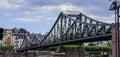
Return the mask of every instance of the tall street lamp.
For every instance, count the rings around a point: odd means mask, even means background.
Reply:
[[[109,10],[115,11],[115,32],[116,44],[116,57],[120,57],[120,54],[117,53],[120,53],[120,48],[119,50],[120,46],[120,45],[119,41],[120,43],[119,35],[119,19],[120,15],[119,17],[119,11],[120,5],[119,1],[115,1],[117,0],[113,1],[111,5]]]

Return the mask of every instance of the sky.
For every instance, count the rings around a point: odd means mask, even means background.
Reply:
[[[104,22],[110,23],[114,22],[114,13],[113,11],[109,11],[109,8],[112,2],[113,1],[105,0],[0,0],[0,27],[10,29],[15,28],[13,27],[19,28],[23,28],[27,30],[32,33],[34,32],[35,33],[41,33],[43,34],[49,31],[59,15],[60,12],[63,11],[69,10],[74,11],[79,11],[88,16],[94,19]]]

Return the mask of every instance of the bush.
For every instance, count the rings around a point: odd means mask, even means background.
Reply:
[[[82,46],[83,49],[84,47],[86,51],[103,51],[101,50],[111,51],[112,49],[112,47],[110,46]],[[62,49],[74,49],[81,48],[77,45],[66,45],[62,46]],[[50,47],[49,50],[53,50],[54,52],[57,48],[57,46],[53,46],[55,47]]]
[[[85,50],[90,51],[99,51],[104,50],[111,51],[112,49],[112,47],[106,46],[85,46],[85,48],[84,46]]]

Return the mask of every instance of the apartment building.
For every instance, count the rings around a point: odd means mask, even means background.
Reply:
[[[28,37],[29,33],[26,29],[20,28],[14,28],[12,29],[4,29],[4,33],[3,34],[4,36],[2,42],[3,45],[14,45],[14,49],[16,49],[20,48],[20,47],[22,44],[24,37],[25,39],[27,35]]]
[[[19,47],[21,46],[24,39],[25,38],[27,38],[25,37],[29,35],[29,33],[26,29],[20,28],[21,29],[14,28],[13,31],[15,38],[15,49],[21,48]]]
[[[3,45],[15,45],[14,41],[15,43],[15,37],[13,32],[12,29],[4,29],[3,36],[4,34],[2,42]]]

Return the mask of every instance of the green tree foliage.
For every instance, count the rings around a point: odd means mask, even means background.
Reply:
[[[12,45],[4,46],[6,45],[0,45],[0,50],[6,52],[8,50],[13,50],[14,48],[14,46]]]
[[[14,46],[13,45],[9,45],[5,47],[7,47],[7,50],[13,50],[14,48]]]
[[[110,40],[108,41],[107,42],[107,46],[112,46],[111,40]]]
[[[92,51],[99,51],[104,50],[111,51],[112,49],[112,47],[108,46],[85,46],[85,48],[84,46],[85,50]]]
[[[82,46],[82,48],[83,48],[87,51],[100,51],[104,50],[111,51],[112,49],[112,47],[110,46]],[[64,45],[63,48],[66,49],[74,49],[81,48],[77,45]],[[55,47],[50,47],[49,50],[56,50],[57,48],[57,46],[53,46]]]
[[[0,50],[6,50],[6,46],[4,45],[0,45]]]

